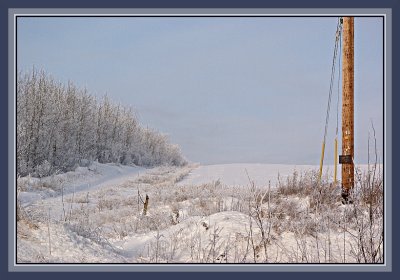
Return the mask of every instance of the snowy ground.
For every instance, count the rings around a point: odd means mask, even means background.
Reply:
[[[282,182],[286,182],[289,176],[292,176],[295,171],[299,174],[312,171],[318,171],[320,167],[313,165],[296,165],[274,164],[220,164],[218,165],[202,165],[192,171],[184,180],[179,183],[180,185],[189,184],[198,185],[220,180],[219,181],[224,184],[234,186],[244,186],[249,185],[249,180],[253,181],[258,186],[266,186],[270,183],[272,187],[276,186],[279,180]],[[323,168],[323,174],[329,181],[333,181],[334,165],[325,165]],[[361,172],[364,172],[368,169],[368,165],[357,165]],[[339,179],[341,175],[341,166],[338,166],[337,177]]]
[[[302,191],[302,186],[309,185],[319,167],[315,166],[296,165],[235,164],[202,166],[144,168],[95,163],[87,168],[79,168],[75,171],[40,179],[25,177],[18,180],[22,219],[18,222],[17,249],[18,262],[108,263],[115,262],[127,263],[148,262],[208,263],[213,262],[233,263],[254,262],[354,262],[358,258],[351,235],[353,229],[342,230],[340,220],[350,212],[352,206],[344,206],[336,199],[338,195],[334,188],[328,193],[334,198],[326,208],[320,206],[318,214],[310,211],[315,208],[315,193]],[[279,184],[288,185],[281,193],[273,192],[267,195],[269,181],[274,190]],[[332,166],[323,171],[327,180],[331,180]],[[147,194],[149,198],[147,213],[143,213],[144,201]]]
[[[235,186],[244,186],[249,185],[249,179],[259,186],[264,186],[271,182],[271,186],[275,186],[278,182],[278,176],[282,180],[286,180],[288,176],[293,174],[296,171],[301,173],[307,171],[314,170],[318,167],[311,165],[294,165],[272,164],[221,164],[217,165],[203,165],[193,170],[180,184],[195,184],[193,185],[203,184],[219,180],[223,184]]]
[[[33,210],[32,214],[41,215],[44,209],[50,209],[50,218],[54,220],[63,219],[67,211],[67,201],[71,202],[69,206],[69,212],[75,209],[80,200],[84,200],[91,193],[101,189],[103,190],[120,186],[122,184],[126,184],[133,181],[141,175],[149,171],[142,167],[122,166],[123,165],[93,163],[89,168],[78,167],[74,172],[68,172],[64,174],[60,174],[40,179],[27,177],[20,179],[23,183],[25,191],[20,191],[18,195],[22,207]],[[38,214],[36,211],[40,209]]]

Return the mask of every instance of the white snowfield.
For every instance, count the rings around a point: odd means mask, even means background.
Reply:
[[[136,263],[141,262],[150,263],[167,262],[190,263],[217,262],[259,262],[266,258],[267,252],[262,249],[260,228],[249,210],[250,180],[258,187],[265,189],[270,181],[271,187],[275,187],[278,181],[278,174],[281,182],[285,183],[288,176],[296,172],[301,176],[307,172],[316,173],[319,166],[307,165],[256,164],[231,164],[177,167],[164,166],[148,169],[141,167],[94,163],[87,168],[79,167],[75,171],[40,179],[27,177],[18,179],[22,189],[17,196],[26,215],[22,222],[18,222],[17,249],[17,259],[19,263],[39,262],[84,263]],[[299,236],[272,225],[268,230],[271,245],[267,253],[275,256],[274,262],[303,262],[298,253]],[[325,245],[328,237],[336,238],[330,261],[341,262],[340,255],[352,246],[341,247],[343,243],[341,232],[321,232],[319,237]],[[305,213],[310,202],[308,198],[288,197],[278,202],[272,201],[270,205],[289,205],[291,211],[297,211],[295,215]],[[147,194],[150,198],[147,214],[143,215],[143,200]],[[332,177],[333,166],[325,166],[324,176]],[[279,223],[285,224],[291,222],[291,218],[284,213]],[[308,257],[320,260],[313,250]],[[365,165],[360,168],[365,171],[369,168]],[[265,221],[263,227],[269,227],[269,223]],[[345,211],[341,207],[339,203],[339,211]]]
[[[235,186],[248,186],[251,180],[256,186],[266,186],[270,182],[271,186],[275,186],[278,181],[278,174],[281,180],[286,180],[287,176],[292,175],[296,171],[300,173],[307,171],[315,170],[317,166],[309,165],[294,165],[272,164],[219,164],[215,165],[202,165],[195,169],[182,181],[178,184],[195,184],[193,185],[203,184],[219,180],[223,184]]]
[[[282,182],[286,182],[288,176],[292,176],[296,171],[299,175],[306,172],[319,172],[319,166],[313,165],[300,165],[278,164],[242,164],[239,163],[235,164],[202,165],[192,171],[184,180],[179,183],[181,185],[188,184],[199,185],[219,180],[223,184],[235,186],[245,186],[249,185],[251,180],[257,186],[268,186],[269,182],[273,188],[278,184],[278,179]],[[329,181],[333,181],[334,165],[325,165],[323,168],[323,176],[329,176]],[[368,169],[368,165],[356,165],[361,171],[365,171]],[[341,174],[341,168],[340,164],[337,168],[337,178],[339,181]]]

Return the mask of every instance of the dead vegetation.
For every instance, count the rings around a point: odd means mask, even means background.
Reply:
[[[64,199],[66,213],[63,220],[53,222],[64,224],[68,231],[102,245],[111,246],[109,240],[122,240],[151,233],[154,237],[144,244],[143,250],[135,256],[134,262],[181,262],[182,258],[190,262],[259,263],[379,263],[383,263],[383,182],[378,166],[374,165],[365,173],[357,172],[356,185],[352,194],[354,204],[342,205],[340,198],[340,188],[325,181],[319,182],[315,172],[295,173],[282,183],[281,179],[277,186],[269,185],[260,188],[250,181],[248,186],[237,187],[227,186],[218,181],[197,186],[189,185],[175,185],[175,179],[190,171],[162,169],[159,173],[145,175],[142,179],[128,185],[73,195]],[[210,219],[224,213],[235,217],[241,217],[243,225],[240,232],[231,232],[221,224],[224,220],[214,223]],[[32,229],[27,227],[26,218],[20,219],[18,238],[28,238],[23,233]],[[39,219],[32,218],[32,225],[46,225]],[[144,205],[146,194],[150,202],[144,212]],[[232,223],[237,223],[236,218]]]

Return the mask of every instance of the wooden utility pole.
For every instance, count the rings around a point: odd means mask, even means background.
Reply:
[[[349,191],[354,185],[354,17],[343,17],[343,48],[342,85],[342,155],[339,161],[342,163],[342,196],[347,202]]]

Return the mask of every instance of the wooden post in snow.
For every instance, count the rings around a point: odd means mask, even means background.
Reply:
[[[340,162],[342,163],[342,195],[346,202],[350,190],[354,185],[354,17],[343,17],[343,46],[342,87],[342,154]]]
[[[145,203],[144,201],[143,215],[145,216],[147,213],[148,205],[149,201],[149,197],[146,193]]]

